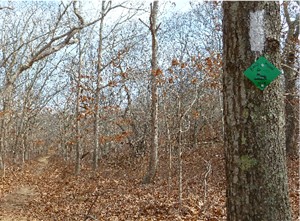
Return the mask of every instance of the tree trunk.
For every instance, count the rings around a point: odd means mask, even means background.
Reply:
[[[158,52],[157,33],[158,28],[157,25],[158,3],[158,1],[154,1],[151,5],[150,22],[150,26],[149,28],[151,32],[152,40],[152,48],[151,71],[151,149],[149,165],[147,174],[144,178],[143,183],[148,183],[152,182],[156,174],[157,167],[158,161],[158,102],[157,79],[157,75],[159,71],[158,66],[157,56]]]
[[[227,186],[227,220],[232,221],[269,221],[273,220],[287,221],[291,220],[291,216],[288,195],[288,187],[285,148],[283,89],[280,80],[276,79],[262,91],[257,88],[242,74],[255,60],[259,56],[264,56],[279,69],[280,67],[280,19],[279,2],[229,2],[223,2],[224,17],[223,22],[223,61],[224,74],[223,79],[223,96],[225,132],[224,140],[225,150]],[[253,36],[250,32],[258,34]]]
[[[168,153],[168,192],[170,198],[171,189],[172,175],[172,144],[170,130],[169,120],[169,116],[166,114],[164,116],[166,135],[165,135],[167,140],[166,141],[166,150]],[[163,108],[163,112],[165,113],[167,113],[166,104],[166,100],[162,101]]]
[[[76,116],[75,120],[76,134],[76,151],[75,168],[75,174],[78,175],[80,174],[81,166],[80,167],[81,163],[81,136],[80,113],[80,95],[81,95],[80,91],[81,89],[79,85],[77,85],[77,90],[76,97],[77,95],[76,102]],[[78,79],[79,83],[77,84],[80,84],[80,77]],[[80,76],[80,72],[79,71],[79,76]]]
[[[75,118],[76,136],[76,150],[75,169],[75,174],[78,175],[80,174],[81,166],[81,154],[82,150],[81,143],[81,127],[80,120],[81,122],[80,104],[81,100],[80,100],[82,95],[81,92],[82,88],[81,87],[81,80],[82,60],[82,53],[81,42],[80,33],[79,35],[79,43],[78,45],[79,49],[78,53],[79,57],[78,68],[78,73],[76,87],[77,88],[76,95],[76,114]]]
[[[8,73],[6,73],[6,82],[4,87],[5,89],[2,93],[3,98],[2,111],[0,118],[0,123],[1,129],[0,127],[1,132],[0,137],[1,160],[1,167],[3,170],[3,174],[5,174],[5,158],[6,154],[8,151],[12,153],[13,151],[14,162],[16,159],[16,147],[11,147],[9,150],[8,143],[8,142],[11,137],[10,131],[11,127],[12,107],[12,102],[14,90],[15,85],[11,82],[10,77]]]
[[[0,123],[0,169],[4,170],[3,171],[3,174],[5,174],[5,145],[4,141],[5,135],[4,118],[4,116],[1,116]]]
[[[183,117],[181,111],[182,107],[181,109],[182,104],[181,103],[181,99],[182,99],[180,95],[178,95],[177,99],[178,99],[177,103],[178,113],[177,111],[178,123],[179,123],[178,128],[178,145],[177,149],[178,153],[178,199],[179,209],[179,213],[181,213],[182,205],[182,125]]]
[[[93,161],[93,168],[95,171],[98,167],[98,162],[100,145],[99,141],[100,137],[99,118],[100,118],[99,113],[100,95],[102,78],[101,74],[102,70],[102,60],[103,42],[103,38],[104,16],[106,9],[109,5],[106,5],[106,1],[102,1],[101,17],[100,22],[99,33],[98,52],[97,50],[98,55],[97,66],[97,74],[96,85],[94,109],[94,140]]]
[[[81,158],[82,148],[81,129],[81,122],[80,124],[81,118],[80,105],[81,101],[82,91],[81,81],[82,73],[82,66],[83,60],[82,62],[83,53],[83,49],[81,41],[81,35],[79,31],[78,36],[79,41],[78,44],[78,73],[76,87],[77,88],[76,95],[76,120],[75,118],[76,124],[76,145],[75,174],[79,176],[81,169]],[[76,6],[77,1],[74,1],[74,8],[77,12],[77,16],[80,18],[79,13],[80,10],[81,12],[82,7],[82,3],[78,2],[79,6],[79,11]],[[79,19],[82,26],[84,24],[83,20],[84,19]]]
[[[298,143],[299,141],[299,98],[298,91],[299,93],[297,82],[299,75],[295,69],[296,57],[297,52],[297,48],[299,33],[299,12],[297,15],[295,20],[292,22],[287,8],[289,3],[285,1],[284,6],[284,12],[285,16],[288,26],[288,31],[285,44],[284,51],[284,63],[283,67],[285,82],[285,96],[286,94],[285,104],[286,136],[286,150],[289,156],[297,156],[299,147]]]

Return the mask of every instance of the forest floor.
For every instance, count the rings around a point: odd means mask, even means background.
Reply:
[[[21,221],[28,220],[38,220],[36,219],[32,219],[31,214],[26,214],[26,208],[39,194],[36,189],[36,185],[30,182],[23,182],[27,180],[22,180],[22,177],[17,177],[27,175],[27,178],[31,177],[32,180],[37,179],[43,172],[47,168],[49,155],[45,156],[37,159],[32,168],[32,170],[22,171],[21,170],[17,171],[12,171],[14,170],[9,171],[9,176],[2,177],[2,182],[0,187],[3,187],[3,192],[7,192],[1,197],[0,212],[0,221],[12,221],[17,220]]]
[[[29,162],[21,169],[15,166],[8,166],[5,177],[0,178],[0,221],[31,221],[40,220],[49,221],[60,220],[64,221],[83,220],[109,220],[113,221],[124,220],[182,220],[217,221],[226,220],[225,199],[225,180],[224,159],[221,145],[204,145],[196,149],[185,150],[183,157],[183,202],[179,214],[178,195],[178,179],[176,171],[176,156],[174,156],[173,169],[171,175],[171,180],[168,180],[169,174],[169,164],[167,154],[161,154],[159,168],[156,180],[153,184],[147,185],[140,184],[148,164],[146,157],[133,157],[126,151],[100,160],[99,172],[95,173],[84,163],[88,158],[84,158],[80,176],[74,176],[74,165],[65,162],[53,152]],[[299,159],[289,159],[288,164],[290,195],[294,221],[299,220]]]

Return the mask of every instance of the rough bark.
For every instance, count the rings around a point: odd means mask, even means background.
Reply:
[[[298,13],[294,21],[291,20],[288,10],[288,2],[285,2],[284,7],[284,12],[285,16],[288,26],[288,31],[285,44],[284,51],[284,64],[282,68],[284,72],[285,84],[285,93],[286,97],[285,102],[285,112],[286,130],[285,128],[286,136],[286,150],[289,156],[297,156],[299,148],[299,98],[297,82],[300,73],[296,71],[295,65],[296,61],[297,48],[299,33],[299,17],[300,13]]]
[[[152,40],[152,48],[151,71],[151,150],[149,164],[147,173],[144,178],[143,183],[148,183],[152,182],[156,174],[157,167],[158,161],[158,96],[157,83],[158,65],[157,52],[158,54],[157,32],[158,28],[157,24],[158,6],[158,1],[154,1],[151,5],[150,22],[150,26],[149,28],[151,32]]]
[[[283,88],[278,78],[262,91],[257,88],[242,74],[255,60],[258,56],[263,55],[278,68],[280,68],[280,55],[279,51],[280,31],[280,25],[279,2],[223,2],[223,10],[224,14],[223,23],[223,66],[224,70],[223,79],[224,112],[225,134],[224,138],[226,167],[227,189],[227,220],[232,221],[266,221],[275,220],[286,221],[291,220],[290,208],[289,204],[285,148],[284,117]],[[263,27],[264,33],[264,49],[260,52],[251,51],[249,33],[250,23],[249,19],[250,13],[263,9],[264,23]]]

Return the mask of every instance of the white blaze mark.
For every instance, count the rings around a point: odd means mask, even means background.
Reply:
[[[264,48],[265,37],[264,30],[264,10],[260,10],[262,11],[250,12],[250,28],[249,32],[251,49],[253,51],[262,52]]]

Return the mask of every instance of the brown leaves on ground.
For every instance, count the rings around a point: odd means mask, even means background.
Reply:
[[[140,183],[148,165],[146,157],[142,158],[131,157],[130,153],[120,153],[101,160],[99,172],[93,173],[89,167],[84,164],[80,176],[75,176],[73,172],[74,166],[62,161],[62,159],[55,155],[48,159],[48,165],[42,160],[29,162],[22,171],[9,166],[6,178],[1,178],[0,191],[0,208],[11,195],[22,186],[30,189],[30,195],[22,204],[22,208],[14,208],[10,210],[20,217],[25,217],[29,220],[109,220],[113,221],[124,220],[184,220],[211,221],[226,220],[225,199],[225,177],[223,151],[221,147],[203,146],[201,148],[185,151],[183,155],[184,164],[183,179],[183,203],[179,214],[176,166],[176,158],[174,154],[172,173],[171,187],[168,186],[168,161],[167,154],[161,150],[160,166],[155,183],[146,186]],[[299,187],[298,160],[289,160],[288,165],[289,169],[290,195],[293,212],[293,221],[299,217],[298,207],[299,201]]]

